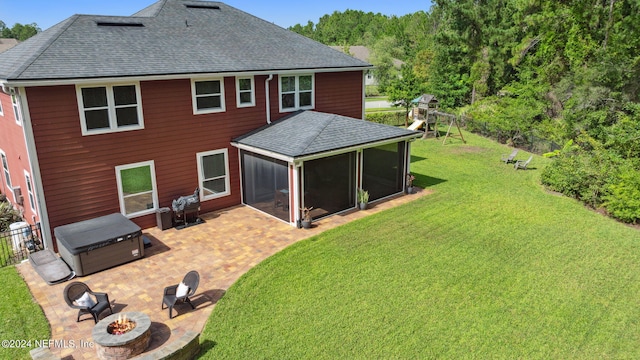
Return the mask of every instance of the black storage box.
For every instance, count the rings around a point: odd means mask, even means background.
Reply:
[[[83,276],[144,257],[144,246],[141,234],[141,228],[120,213],[112,214],[88,220],[61,226],[55,228],[54,232],[58,245],[58,251],[61,257],[78,276]]]

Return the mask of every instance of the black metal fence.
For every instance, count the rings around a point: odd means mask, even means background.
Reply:
[[[479,122],[468,118],[462,117],[460,125],[464,127],[468,131],[497,141],[501,143],[508,143],[512,146],[537,154],[541,154],[554,151],[562,148],[562,146],[552,141],[536,136],[533,131],[524,132],[516,131],[503,131],[490,128],[488,124],[484,122]]]
[[[40,224],[32,225],[25,223],[15,223],[15,227],[8,231],[0,232],[0,267],[3,267],[19,263],[28,257],[29,254],[43,249]]]

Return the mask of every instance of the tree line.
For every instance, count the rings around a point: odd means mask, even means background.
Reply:
[[[0,19],[0,38],[11,38],[16,39],[19,41],[23,41],[35,35],[39,32],[42,31],[36,23],[29,24],[25,24],[15,23],[11,28],[7,27],[5,23]]]
[[[514,147],[522,143],[525,133],[566,145],[545,155],[556,159],[541,173],[542,182],[551,189],[579,199],[594,208],[602,209],[614,217],[629,223],[640,223],[640,2],[634,0],[434,0],[431,9],[399,17],[352,10],[325,15],[316,24],[296,25],[289,29],[328,45],[364,45],[372,49],[371,63],[375,65],[383,89],[395,98],[412,96],[424,92],[436,95],[442,108],[466,116],[472,124],[480,124]],[[405,69],[395,70],[390,64],[390,58],[398,58],[406,63]]]

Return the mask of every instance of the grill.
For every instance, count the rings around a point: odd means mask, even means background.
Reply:
[[[202,221],[199,218],[200,203],[199,192],[199,188],[196,188],[192,195],[185,196],[181,196],[177,199],[173,200],[172,204],[172,208],[174,213],[175,219],[175,223],[179,224],[182,223],[178,228],[199,223]],[[192,223],[189,220],[189,214],[194,214]]]

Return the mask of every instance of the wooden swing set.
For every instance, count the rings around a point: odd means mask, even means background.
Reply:
[[[414,110],[414,122],[407,128],[411,130],[416,130],[424,128],[424,133],[421,139],[427,139],[431,134],[435,137],[440,137],[440,134],[438,130],[439,125],[448,125],[446,134],[443,141],[443,145],[446,144],[447,139],[451,137],[459,137],[465,144],[466,142],[461,131],[459,123],[458,116],[451,114],[438,111],[438,102],[434,95],[424,94],[419,98],[413,101],[418,103],[418,105]],[[452,131],[454,124],[457,130],[457,134],[452,133]]]

